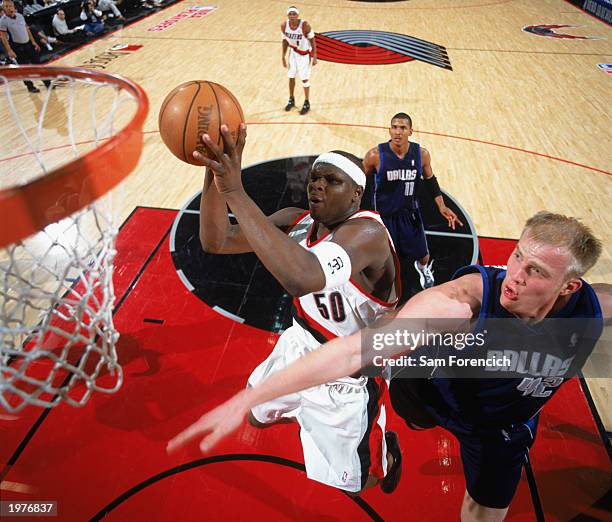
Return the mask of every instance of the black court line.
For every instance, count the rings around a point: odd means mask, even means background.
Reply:
[[[0,482],[2,482],[25,449],[28,444],[42,423],[51,411],[53,408],[46,408],[34,423],[30,429],[5,465],[0,473]],[[66,383],[65,379],[62,385]]]
[[[536,519],[537,522],[545,522],[545,518],[539,493],[535,476],[528,453],[527,453],[525,457],[525,461],[524,468],[530,491]]]
[[[164,322],[164,320],[155,319],[149,318],[143,318],[143,322],[157,324],[163,324]]]
[[[123,304],[131,292],[134,287],[137,283],[151,261],[158,251],[161,246],[164,242],[171,230],[172,226],[170,226],[163,235],[161,239],[147,258],[138,272],[124,293],[121,298],[117,303],[113,310],[113,317]]]
[[[45,408],[41,414],[24,437],[3,468],[0,472],[0,482],[4,479],[23,452],[35,434],[49,414],[55,408]],[[171,230],[171,225],[156,246],[132,281],[127,287],[126,290],[116,306],[114,308],[112,314],[114,316],[130,293],[148,265],[161,246]],[[121,230],[137,210],[145,207],[136,207],[125,220],[119,228]],[[60,386],[65,385],[71,377],[72,373],[69,373]]]
[[[596,407],[586,380],[580,371],[579,381],[587,402],[605,448],[611,461],[612,461],[612,445],[610,439],[610,433],[606,431],[606,429]]]
[[[216,463],[238,461],[265,462],[279,465],[295,469],[305,473],[305,465],[291,460],[271,455],[257,454],[229,454],[199,459],[164,471],[145,480],[120,495],[104,507],[89,520],[92,522],[96,522],[102,519],[114,509],[131,497],[148,487],[168,477],[196,468]],[[354,497],[346,492],[343,492],[346,496],[357,504],[373,521],[380,522],[384,522],[384,520],[366,501],[359,497]]]

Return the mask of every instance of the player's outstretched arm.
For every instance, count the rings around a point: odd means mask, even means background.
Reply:
[[[225,254],[243,253],[253,251],[241,231],[239,225],[232,225],[229,220],[225,198],[218,192],[213,182],[214,174],[208,167],[205,172],[203,189],[200,200],[199,231],[200,242],[204,251],[212,253]]]
[[[214,181],[214,172],[207,166],[204,179],[204,183],[200,203],[200,226],[199,235],[202,248],[207,252],[221,254],[234,254],[252,252],[252,248],[240,225],[230,223],[227,210],[227,202],[225,196],[220,193]],[[283,209],[267,218],[276,226],[284,228],[292,222],[299,210],[293,209]],[[236,153],[241,158],[246,141],[246,126],[241,123],[236,146]],[[193,154],[195,159],[204,165],[208,165],[208,159],[196,150]]]
[[[241,179],[241,160],[242,130],[237,145],[234,144],[227,126],[221,125],[221,132],[225,145],[223,150],[205,134],[203,138],[205,144],[216,157],[216,161],[200,156],[202,163],[214,171],[214,182],[219,192],[225,199],[240,224],[240,230],[260,260],[291,295],[301,295],[325,287],[325,275],[316,257],[287,236],[280,228],[290,224],[285,222],[301,212],[297,209],[285,209],[272,216],[272,219],[267,218],[251,198],[245,192]]]
[[[245,417],[254,406],[280,396],[314,386],[356,372],[360,367],[360,331],[349,337],[337,338],[327,343],[317,350],[310,353],[264,381],[260,385],[242,390],[227,401],[204,415],[198,420],[168,442],[167,449],[170,453],[194,439],[200,439],[199,447],[202,452],[210,451],[215,444],[238,428]]]
[[[238,225],[232,225],[229,220],[226,200],[219,192],[214,183],[214,174],[208,166],[205,172],[203,188],[200,201],[199,228],[199,236],[202,247],[206,252],[222,254],[233,254],[253,251]],[[246,140],[246,125],[241,123],[236,148],[241,158]],[[205,156],[196,150],[192,157],[204,165]]]
[[[207,413],[171,440],[167,447],[168,451],[174,451],[194,439],[200,439],[200,448],[202,452],[207,452],[223,438],[237,429],[246,415],[254,406],[276,398],[353,374],[379,354],[370,347],[362,347],[361,331],[347,337],[340,337],[326,343],[316,350],[299,359],[254,387],[243,390],[229,400]],[[425,318],[425,323],[427,318],[446,318],[469,319],[477,312],[480,304],[478,291],[482,295],[482,281],[479,275],[470,275],[421,292],[407,302],[399,312],[398,317],[407,318]],[[406,348],[402,346],[394,346],[386,353],[400,355]]]

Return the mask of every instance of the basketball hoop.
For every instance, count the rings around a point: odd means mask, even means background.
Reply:
[[[118,390],[122,382],[122,372],[115,349],[118,334],[113,324],[112,312],[114,301],[112,274],[117,229],[114,223],[111,192],[137,165],[143,146],[142,128],[148,109],[148,99],[142,88],[127,79],[99,71],[61,67],[0,67],[0,116],[3,126],[0,148],[0,335],[0,407],[15,413],[29,403],[50,408],[64,401],[74,406],[83,406],[93,391],[111,393]],[[21,82],[50,80],[50,87],[39,94],[29,94]]]

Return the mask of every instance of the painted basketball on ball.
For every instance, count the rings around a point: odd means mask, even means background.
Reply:
[[[234,142],[237,137],[240,123],[244,122],[243,111],[236,97],[226,88],[216,83],[209,81],[189,81],[178,86],[167,95],[160,108],[158,122],[161,138],[170,151],[179,159],[189,164],[198,165],[192,154],[196,150],[214,160],[214,156],[201,140],[202,134],[208,133],[213,141],[223,148],[223,140],[220,129],[222,124],[227,124]]]

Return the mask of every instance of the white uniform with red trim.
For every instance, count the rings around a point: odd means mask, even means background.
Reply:
[[[283,33],[283,39],[287,41],[289,45],[288,70],[288,77],[294,79],[298,73],[302,81],[310,79],[311,69],[311,52],[312,48],[310,42],[304,32],[303,24],[305,20],[300,20],[296,29],[291,29],[289,21],[286,22]]]
[[[387,398],[387,384],[383,378],[361,378],[348,377],[279,398],[255,407],[251,412],[260,423],[272,423],[281,418],[295,418],[301,427],[300,433],[307,476],[311,479],[351,492],[362,490],[369,473],[381,479],[387,472],[386,446],[384,437],[386,416],[383,400]],[[252,387],[307,353],[316,349],[327,339],[351,334],[369,325],[384,312],[394,307],[397,301],[394,289],[391,302],[384,302],[368,294],[355,283],[351,281],[337,287],[309,294],[294,300],[294,324],[282,334],[269,357],[256,368],[249,378],[248,385]],[[314,242],[309,241],[313,228],[313,221],[308,211],[298,219],[288,235],[307,249],[319,242],[333,240],[333,232]],[[373,219],[382,224],[382,220],[376,212],[359,211],[348,219],[360,218]],[[394,253],[390,235],[389,243]],[[400,266],[396,259],[396,270]]]

